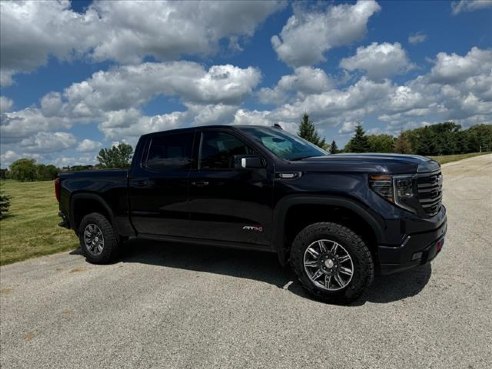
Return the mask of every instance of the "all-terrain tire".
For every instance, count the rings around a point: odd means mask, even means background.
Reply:
[[[308,226],[301,230],[295,238],[292,245],[290,257],[291,265],[303,287],[316,299],[325,302],[339,304],[347,304],[359,298],[368,286],[372,283],[374,276],[374,263],[368,247],[361,237],[346,226],[330,222],[320,222]],[[312,245],[316,246],[319,240],[324,240],[322,244],[333,245],[337,243],[339,249],[345,254],[344,259],[347,253],[352,260],[347,261],[348,269],[352,268],[352,274],[349,281],[349,276],[344,276],[347,284],[342,287],[343,283],[337,285],[334,281],[330,291],[330,281],[327,289],[325,285],[326,281],[325,276],[331,280],[331,269],[327,272],[327,266],[332,266],[331,256],[326,256],[324,260],[320,255],[316,261],[316,256],[308,255],[308,263],[318,263],[323,267],[312,266],[314,267],[305,266],[305,257],[308,247],[312,253]],[[328,273],[319,277],[320,281],[313,282],[312,277],[317,273],[313,272],[309,277],[307,270],[326,272]],[[338,263],[338,256],[333,260]],[[326,260],[326,265],[321,261]]]
[[[79,226],[79,232],[78,232],[81,250],[88,262],[96,264],[105,264],[113,261],[118,252],[119,246],[118,239],[111,224],[106,217],[99,213],[90,213],[83,218]]]

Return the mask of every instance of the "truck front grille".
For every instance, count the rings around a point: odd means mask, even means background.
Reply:
[[[417,184],[418,190],[419,202],[426,214],[432,216],[438,213],[440,209],[442,201],[442,176],[441,172],[434,172],[430,173],[422,174],[417,177]]]

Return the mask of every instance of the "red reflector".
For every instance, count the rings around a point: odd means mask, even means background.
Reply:
[[[442,239],[438,241],[437,240],[436,247],[436,253],[441,251],[442,248],[444,244],[444,240]]]

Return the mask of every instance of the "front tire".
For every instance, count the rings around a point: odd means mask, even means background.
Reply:
[[[103,264],[111,262],[114,258],[118,250],[118,240],[111,224],[106,217],[98,213],[91,213],[83,217],[79,227],[79,237],[81,249],[88,262],[96,264]]]
[[[294,240],[291,251],[291,264],[303,287],[315,298],[325,302],[347,304],[359,298],[366,288],[371,284],[374,277],[374,263],[369,249],[364,241],[348,227],[336,223],[326,222],[320,222],[308,226],[301,231]]]

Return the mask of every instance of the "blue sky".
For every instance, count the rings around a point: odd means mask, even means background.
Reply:
[[[160,130],[209,124],[279,124],[295,133],[302,114],[307,112],[327,141],[335,140],[340,148],[350,138],[357,123],[361,122],[368,133],[386,133],[396,135],[402,130],[452,120],[466,127],[475,124],[492,122],[492,1],[363,1],[290,2],[224,2],[134,2],[104,1],[0,2],[1,120],[1,166],[5,167],[18,158],[27,157],[60,166],[95,163],[99,149],[123,141],[135,144],[141,134]]]

